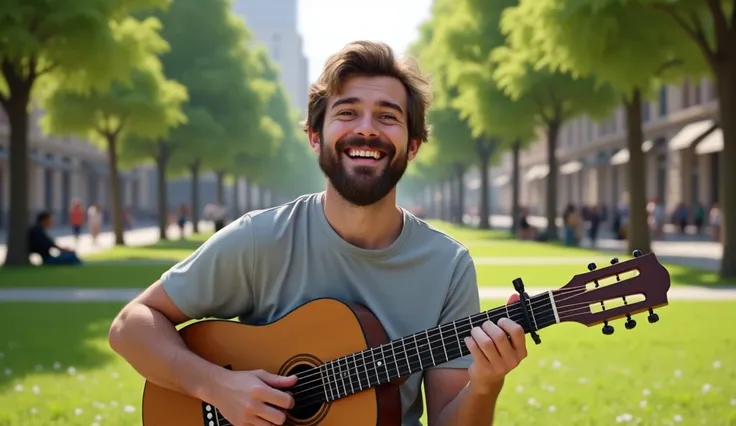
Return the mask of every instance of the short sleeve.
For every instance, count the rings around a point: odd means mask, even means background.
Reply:
[[[444,324],[476,314],[480,312],[480,304],[476,270],[472,259],[467,251],[464,251],[457,265],[445,303],[440,315],[439,324]],[[431,368],[454,368],[465,369],[469,368],[473,361],[472,355],[467,355],[436,366]]]
[[[253,300],[252,283],[255,247],[251,218],[245,215],[217,232],[189,256],[172,267],[160,277],[164,289],[177,307],[190,318],[200,319],[206,317],[212,317],[228,319],[246,313],[252,309]]]

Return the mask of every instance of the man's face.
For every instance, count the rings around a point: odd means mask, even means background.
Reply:
[[[344,83],[341,94],[328,98],[322,137],[310,131],[310,143],[319,156],[320,167],[338,193],[347,201],[358,206],[368,206],[381,200],[394,189],[405,171],[409,161],[415,157],[419,143],[408,140],[406,90],[399,80],[388,77],[353,77]]]

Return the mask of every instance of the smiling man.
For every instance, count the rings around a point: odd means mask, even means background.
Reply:
[[[176,265],[121,311],[110,328],[110,345],[149,381],[214,404],[233,425],[281,425],[287,420],[284,412],[295,404],[286,388],[295,385],[296,377],[282,377],[259,371],[230,371],[206,361],[187,350],[174,326],[196,317],[238,318],[248,324],[270,323],[310,300],[326,296],[366,306],[380,319],[391,340],[480,312],[474,264],[466,247],[396,205],[396,185],[429,136],[425,115],[429,104],[430,82],[408,61],[399,60],[385,43],[353,42],[328,60],[321,76],[309,89],[308,117],[303,127],[327,180],[326,190],[267,210],[250,212],[218,232],[185,260]],[[506,375],[527,356],[523,328],[507,318],[495,325],[489,322],[473,329],[465,341],[471,354],[412,375],[400,388],[403,426],[418,426],[424,410],[420,389],[424,381],[429,425],[487,426],[492,423],[495,404]]]

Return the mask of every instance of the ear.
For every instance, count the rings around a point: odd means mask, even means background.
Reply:
[[[309,130],[308,131],[308,137],[310,145],[313,151],[318,154],[320,153],[321,144],[320,143],[320,138],[319,134],[311,129]]]
[[[416,156],[418,152],[421,145],[421,143],[417,140],[409,140],[408,149],[408,157],[409,161],[412,161]]]

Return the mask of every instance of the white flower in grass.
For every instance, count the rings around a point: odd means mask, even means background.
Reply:
[[[58,370],[60,370],[61,366],[61,363],[57,361],[56,360],[53,364],[53,369]]]
[[[542,359],[538,361],[538,366],[542,367],[546,365],[546,360]]]
[[[556,412],[556,406],[552,405],[548,407],[548,410],[551,414],[552,413]]]
[[[562,365],[560,361],[558,360],[554,360],[552,364],[552,368],[557,369],[561,368]]]
[[[16,386],[15,384],[14,390],[17,392],[22,392],[24,390],[24,386],[21,384],[17,384]]]
[[[80,381],[84,381],[86,380],[86,376],[82,374],[81,374],[77,376],[78,380],[78,381],[82,382]]]
[[[101,421],[103,418],[104,417],[100,414],[98,414],[95,416],[95,420],[97,421]]]
[[[37,385],[33,385],[31,390],[32,390],[33,393],[37,395],[40,394],[41,390],[39,386]]]
[[[115,379],[119,378],[119,374],[118,372],[114,372],[111,374],[111,378],[114,379]]]
[[[717,369],[721,367],[722,365],[721,361],[719,360],[715,360],[712,365],[714,369]]]
[[[538,404],[537,400],[534,398],[532,397],[528,399],[528,404],[533,406],[537,406]]]
[[[647,401],[645,400],[643,400],[639,402],[639,407],[643,408],[646,407],[647,403]]]
[[[43,370],[43,366],[41,364],[37,364],[35,367],[35,371],[39,372]]]
[[[94,422],[90,425],[93,426],[101,426],[100,423],[96,422]]]
[[[650,390],[648,389],[644,389],[642,392],[642,393],[644,396],[648,396],[650,394]]]
[[[703,385],[701,389],[702,393],[707,393],[711,390],[712,386],[709,384],[707,383]]]
[[[730,401],[730,405],[732,406],[736,406],[736,398],[732,398]]]
[[[524,391],[524,387],[520,385],[516,387],[516,391],[519,393],[523,392]]]
[[[588,407],[586,404],[585,406],[583,406],[581,407],[581,411],[586,412],[587,412],[589,408]]]
[[[75,375],[77,371],[75,367],[71,366],[67,368],[67,373],[71,375]]]
[[[673,421],[676,422],[682,422],[683,418],[680,414],[676,414],[673,418]]]
[[[4,370],[4,374],[7,376],[11,376],[13,372],[12,371],[11,369],[7,368]]]
[[[113,400],[114,401],[110,401],[110,406],[115,407],[118,405],[118,402]]]
[[[633,416],[632,415],[628,413],[626,413],[616,416],[616,422],[619,423],[631,422],[633,420]]]
[[[682,371],[678,369],[674,371],[674,375],[676,378],[680,378],[682,375]]]
[[[578,383],[583,384],[589,383],[588,382],[589,380],[587,378],[583,377],[582,377],[578,379]]]
[[[135,407],[134,407],[131,405],[127,405],[124,407],[124,411],[127,413],[131,413],[135,412]]]
[[[33,415],[34,415],[38,413],[38,409],[36,407],[32,407],[31,409],[30,407],[29,413]]]
[[[75,407],[74,414],[78,416],[82,414],[83,412],[84,411],[80,408],[76,408]]]

